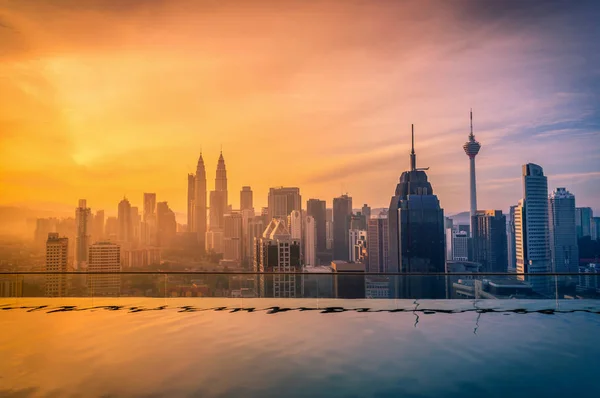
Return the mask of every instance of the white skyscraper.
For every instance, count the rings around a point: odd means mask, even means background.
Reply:
[[[288,217],[288,222],[289,230],[292,239],[302,240],[303,231],[303,215],[301,210],[293,210]]]
[[[470,211],[471,223],[472,225],[472,218],[475,214],[477,210],[476,183],[475,160],[476,155],[478,154],[481,147],[480,143],[476,141],[473,132],[472,113],[471,109],[470,116],[470,134],[467,142],[463,146],[464,151],[468,155],[470,163]],[[473,226],[471,225],[471,236],[473,236]]]
[[[575,197],[568,191],[564,188],[558,188],[550,195],[548,203],[550,235],[550,246],[553,272],[578,272],[579,259],[575,210]]]
[[[548,204],[547,178],[543,173],[542,167],[531,163],[522,166],[524,197],[519,203],[515,211],[515,227],[516,243],[517,273],[545,273],[551,271],[551,263],[549,241]],[[543,294],[548,293],[549,279],[545,277],[527,277],[520,275],[518,279],[526,279],[532,284],[533,289]]]

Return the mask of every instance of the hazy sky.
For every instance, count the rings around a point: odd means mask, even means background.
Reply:
[[[87,198],[90,207],[114,213],[123,194],[135,205],[142,205],[142,192],[154,192],[178,212],[185,212],[187,173],[193,171],[202,147],[211,190],[221,144],[227,165],[231,203],[237,208],[241,185],[252,185],[256,206],[265,206],[269,186],[300,186],[304,201],[312,196],[328,200],[347,191],[358,205],[388,206],[400,173],[408,167],[411,122],[415,124],[418,167],[430,166],[429,178],[447,213],[468,209],[468,158],[461,149],[469,130],[469,108],[473,107],[475,134],[483,146],[477,160],[479,209],[506,209],[521,198],[521,163],[538,162],[549,176],[549,190],[563,185],[577,196],[577,206],[600,207],[600,5],[593,1],[260,1],[46,1],[0,0],[0,203],[45,208],[75,208],[78,198]]]

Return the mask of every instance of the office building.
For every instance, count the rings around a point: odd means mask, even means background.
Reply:
[[[228,201],[227,176],[225,162],[221,151],[217,166],[215,182],[215,190],[210,192],[210,231],[222,231],[224,226],[224,216],[228,211]]]
[[[577,291],[581,292],[600,293],[600,263],[591,263],[584,266],[580,266],[578,270],[579,273],[577,287]]]
[[[205,166],[202,155],[202,153],[200,153],[194,178],[193,209],[193,229],[190,231],[196,233],[196,237],[199,249],[204,250],[206,244],[207,220],[207,182]]]
[[[157,229],[157,246],[162,247],[168,247],[172,245],[176,235],[177,225],[175,213],[170,208],[167,202],[158,202],[156,207]]]
[[[88,270],[97,274],[91,274],[87,275],[87,287],[89,296],[119,296],[121,287],[121,276],[117,273],[121,272],[121,259],[120,255],[121,249],[120,245],[109,242],[97,242],[89,246],[89,257]]]
[[[252,265],[254,260],[255,255],[256,239],[260,239],[266,227],[266,225],[262,216],[256,216],[249,220],[248,227],[248,233],[246,242],[249,249],[247,251],[249,257],[250,265]]]
[[[118,240],[123,244],[127,246],[131,241],[132,243],[133,226],[131,218],[131,206],[129,201],[125,198],[118,204]]]
[[[144,193],[143,198],[143,210],[141,232],[141,240],[146,245],[156,246],[158,244],[156,207],[157,203],[156,198],[156,193]]]
[[[324,200],[314,199],[309,199],[307,202],[307,215],[313,217],[315,225],[316,231],[316,249],[317,253],[321,253],[327,251],[326,238],[327,240],[326,231],[326,203]]]
[[[508,271],[507,237],[506,232],[506,218],[500,210],[478,210],[472,218],[471,224],[473,236],[472,240],[473,244],[473,261],[482,264],[482,272],[495,273],[504,273]]]
[[[76,209],[76,237],[75,260],[75,269],[84,268],[88,260],[87,249],[92,240],[91,236],[93,228],[93,221],[91,211],[91,209],[87,207],[85,199],[79,199],[79,205]]]
[[[389,243],[388,232],[389,234],[388,218],[371,218],[368,220],[367,241],[368,242],[367,247],[368,255],[367,259],[368,263],[368,272],[387,272],[389,263]]]
[[[287,220],[288,215],[292,213],[292,211],[301,211],[301,197],[299,188],[295,187],[276,187],[274,188],[270,188],[268,196],[268,217],[269,221],[275,218],[279,218],[284,220]]]
[[[140,215],[138,207],[131,207],[131,212],[132,234],[132,244],[137,245],[141,242],[142,236],[142,215]]]
[[[244,186],[240,192],[240,209],[241,211],[249,209],[253,209],[253,191],[252,191],[250,186]]]
[[[363,248],[366,252],[367,246],[367,230],[350,229],[349,232],[349,241],[348,245],[349,249],[348,257],[350,262],[356,263],[361,262],[366,258],[366,253],[363,253]]]
[[[302,276],[290,273],[303,271],[300,259],[300,241],[292,239],[283,219],[272,219],[261,237],[255,241],[256,246],[255,250],[254,267],[255,272],[278,272],[272,275],[258,274],[256,284],[258,297],[274,297],[278,298],[289,297],[300,297],[302,290]]]
[[[333,259],[338,260],[349,261],[349,241],[350,217],[352,214],[352,198],[347,195],[343,195],[333,199]]]
[[[205,242],[206,246],[206,251],[214,253],[221,254],[224,252],[224,245],[223,247],[224,239],[224,234],[223,230],[210,230],[206,232],[206,238]]]
[[[231,261],[241,265],[242,258],[242,245],[243,241],[242,237],[243,227],[243,223],[242,214],[239,212],[232,212],[224,215],[223,245],[223,259]]]
[[[508,268],[509,272],[516,272],[516,250],[515,211],[517,206],[514,205],[510,207],[508,223],[507,224],[507,241],[508,263]]]
[[[366,230],[367,228],[367,218],[360,212],[355,213],[357,214],[351,214],[349,220],[349,229],[352,230]]]
[[[564,188],[558,188],[550,194],[548,201],[548,206],[550,241],[550,246],[552,265],[552,271],[562,273],[570,272],[577,273],[579,265],[579,258],[577,237],[575,196]]]
[[[145,247],[147,248],[126,249],[121,252],[121,264],[123,269],[130,268],[146,268],[153,265],[159,265],[161,262],[161,249],[156,247]]]
[[[336,298],[343,299],[363,299],[366,297],[365,284],[365,278],[364,274],[365,270],[365,265],[361,263],[354,263],[338,260],[334,260],[331,264],[334,280],[334,293]]]
[[[467,142],[462,146],[465,152],[469,158],[470,166],[470,198],[471,236],[472,238],[474,236],[473,229],[473,218],[477,209],[476,186],[475,157],[480,152],[481,145],[477,140],[476,142],[473,132],[473,128],[472,109],[470,115],[470,133]]]
[[[367,221],[371,218],[371,208],[366,204],[364,204],[361,210],[362,215],[364,216]]]
[[[68,271],[68,238],[64,237],[59,237],[59,233],[49,233],[47,238],[46,247],[46,258],[45,271],[51,273],[62,273]],[[45,291],[46,297],[63,297],[67,295],[67,282],[66,275],[54,274],[46,274]],[[85,208],[85,202],[82,207]]]
[[[303,234],[303,223],[304,219],[303,212],[299,210],[294,210],[288,215],[287,220],[287,225],[292,239],[302,240]]]
[[[543,174],[543,169],[538,165],[530,163],[522,166],[524,197],[519,203],[515,211],[515,217],[517,269],[518,273],[546,273],[551,271],[551,263],[549,241],[547,177]],[[519,279],[528,281],[532,284],[534,291],[543,294],[549,294],[549,279],[542,277],[527,277],[520,274]]]
[[[445,271],[445,232],[444,213],[428,179],[424,169],[417,169],[416,164],[416,155],[414,149],[414,126],[412,136],[412,147],[410,157],[410,170],[402,173],[394,195],[391,199],[388,218],[389,230],[389,272],[441,272]],[[443,277],[431,277],[411,278],[400,280],[394,280],[394,284],[390,288],[391,298],[445,298],[445,284]]]
[[[98,210],[94,216],[92,237],[93,241],[98,241],[104,239],[105,216],[104,210]]]
[[[450,249],[451,255],[451,261],[469,261],[469,238],[467,232],[458,230],[452,230],[451,233]]]
[[[240,211],[242,219],[242,258],[243,262],[251,264],[252,258],[252,251],[253,245],[252,245],[249,237],[250,231],[250,225],[252,221],[255,217],[255,212],[253,208],[248,208]]]
[[[596,240],[600,239],[600,217],[592,217],[591,226],[591,238],[592,240]]]
[[[576,220],[577,236],[579,239],[586,236],[591,236],[591,224],[593,216],[593,210],[589,207],[577,207],[576,210]]]
[[[314,218],[311,216],[306,216],[304,220],[303,258],[304,262],[304,266],[309,267],[313,267],[317,265],[316,246],[316,226]]]
[[[196,182],[195,176],[192,172],[188,174],[187,199],[187,232],[195,232],[194,217],[195,195],[195,188]]]

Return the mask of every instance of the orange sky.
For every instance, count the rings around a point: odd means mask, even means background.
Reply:
[[[143,192],[154,192],[179,212],[185,212],[187,173],[193,171],[202,147],[211,190],[221,144],[228,169],[230,197],[234,207],[238,206],[241,185],[252,185],[256,205],[264,207],[269,186],[299,186],[304,200],[314,196],[328,200],[347,190],[357,205],[387,206],[399,175],[407,167],[410,123],[416,123],[418,165],[431,167],[429,176],[444,208],[449,212],[468,209],[468,161],[461,147],[468,134],[468,108],[474,107],[476,138],[484,145],[477,159],[480,208],[506,208],[520,199],[520,164],[533,161],[542,165],[550,176],[550,189],[565,185],[578,196],[578,205],[596,205],[599,173],[597,129],[561,136],[561,123],[584,120],[594,106],[586,93],[560,85],[562,72],[571,65],[557,61],[561,54],[537,51],[548,49],[546,30],[526,32],[468,15],[458,2],[362,2],[346,1],[298,2],[45,1],[33,2],[0,0],[0,205],[13,204],[35,207],[75,207],[79,198],[87,198],[92,210],[104,209],[113,214],[122,195],[141,206]],[[518,137],[524,131],[537,131],[531,143],[523,144]],[[552,159],[560,151],[572,160]]]

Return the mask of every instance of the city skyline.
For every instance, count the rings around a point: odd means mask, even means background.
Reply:
[[[331,199],[347,192],[359,202],[386,208],[387,195],[404,166],[404,156],[408,152],[407,125],[418,125],[421,162],[431,167],[429,177],[447,214],[468,210],[468,172],[461,147],[469,130],[468,111],[472,107],[477,119],[477,138],[486,148],[477,157],[478,207],[507,210],[520,196],[520,164],[542,164],[551,189],[565,185],[577,198],[577,207],[588,206],[600,212],[596,198],[600,195],[598,70],[585,65],[598,65],[593,43],[599,28],[592,24],[596,10],[533,2],[517,7],[498,7],[467,2],[432,2],[428,8],[413,2],[367,4],[326,2],[318,5],[298,2],[296,7],[273,8],[271,2],[213,6],[214,13],[204,13],[199,2],[185,7],[160,2],[144,4],[144,11],[132,2],[78,3],[67,10],[45,2],[36,7],[20,2],[1,7],[0,38],[7,44],[0,70],[3,74],[0,122],[2,126],[0,172],[4,192],[0,204],[52,210],[71,210],[79,198],[86,198],[91,208],[112,214],[123,194],[137,203],[143,192],[154,192],[171,205],[181,223],[186,211],[186,173],[193,173],[200,148],[210,169],[215,164],[221,144],[228,161],[228,183],[231,193],[252,185],[256,208],[266,206],[266,191],[274,186],[299,186],[304,198]],[[285,159],[287,167],[270,167],[275,155]],[[301,28],[310,21],[321,27],[310,34]],[[255,19],[240,18],[239,10],[255,14]],[[347,24],[358,15],[370,16],[356,24]],[[294,21],[282,25],[281,13]],[[239,207],[237,195],[230,200],[234,208]],[[223,28],[222,20],[237,22]],[[399,40],[381,40],[386,35]]]

